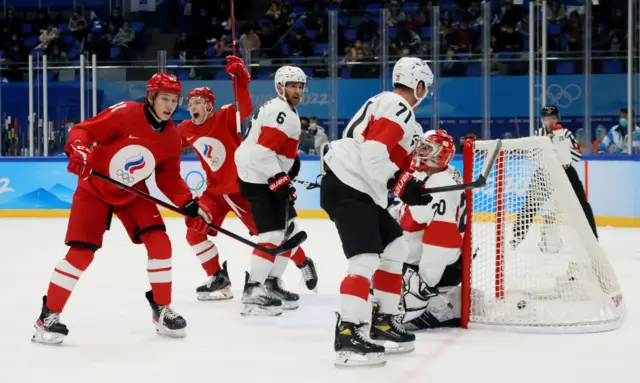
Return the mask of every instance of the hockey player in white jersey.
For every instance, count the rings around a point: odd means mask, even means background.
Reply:
[[[456,327],[460,325],[460,294],[461,270],[460,265],[462,244],[465,227],[465,204],[464,191],[451,191],[433,194],[433,199],[428,205],[416,206],[401,204],[398,218],[410,250],[403,272],[402,304],[405,312],[403,322],[408,330],[414,330],[439,327]],[[429,188],[461,184],[462,180],[459,171],[450,164],[455,152],[454,140],[445,130],[432,130],[425,133],[417,148],[411,167],[415,178],[425,181],[425,186]]]
[[[427,64],[418,58],[404,57],[395,64],[392,76],[393,91],[381,93],[367,100],[345,128],[342,139],[332,142],[324,158],[326,172],[321,185],[321,205],[336,225],[348,263],[347,275],[340,285],[341,307],[335,331],[336,366],[381,365],[387,362],[382,357],[385,352],[413,351],[415,336],[406,332],[398,315],[398,307],[402,285],[402,267],[409,252],[400,226],[386,210],[389,190],[409,205],[427,205],[432,198],[425,193],[422,182],[415,179],[409,170],[413,152],[422,132],[416,130],[414,111],[425,96],[433,82],[433,75]],[[371,281],[379,304],[379,312],[372,318],[368,295]]]
[[[296,108],[299,104],[306,88],[307,77],[299,67],[283,66],[275,74],[275,86],[278,96],[265,103],[255,114],[251,122],[251,128],[244,140],[235,153],[235,160],[238,170],[240,192],[249,202],[258,235],[258,243],[266,247],[276,247],[285,240],[285,226],[295,225],[293,235],[298,226],[292,221],[296,214],[293,204],[296,198],[296,191],[290,180],[295,177],[289,174],[297,157],[301,125]],[[283,309],[294,309],[298,307],[299,296],[284,289],[281,279],[289,260],[288,253],[275,257],[254,249],[250,265],[250,274],[246,273],[246,280],[242,299],[243,305],[242,315],[262,315],[271,316],[280,315]]]

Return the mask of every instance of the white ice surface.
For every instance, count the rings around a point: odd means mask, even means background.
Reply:
[[[334,368],[333,335],[339,288],[346,264],[334,226],[329,220],[301,220],[300,225],[310,236],[303,248],[316,262],[320,279],[318,294],[307,292],[300,283],[300,273],[291,262],[284,278],[288,288],[302,293],[300,309],[275,318],[246,318],[240,316],[240,296],[250,252],[248,248],[223,236],[216,238],[222,260],[228,261],[235,299],[222,302],[198,302],[194,289],[206,278],[184,238],[185,230],[181,219],[167,219],[168,230],[173,242],[174,309],[188,320],[187,339],[168,339],[156,336],[144,292],[148,289],[145,248],[131,244],[119,222],[115,219],[94,262],[78,283],[61,319],[71,330],[62,346],[43,346],[30,342],[34,322],[39,314],[42,296],[46,291],[53,267],[67,252],[63,242],[66,226],[66,219],[0,219],[0,383],[29,382],[99,383],[108,382],[195,382],[362,383],[525,382],[637,382],[639,333],[640,261],[640,230],[600,228],[601,240],[621,283],[628,310],[627,322],[618,331],[588,335],[536,335],[474,330],[454,330],[419,334],[415,353],[390,357],[384,368],[341,370]],[[225,224],[226,228],[245,234],[246,230],[238,220],[230,219]]]

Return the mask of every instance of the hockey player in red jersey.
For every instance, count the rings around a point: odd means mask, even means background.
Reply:
[[[223,106],[214,112],[215,98],[213,92],[208,87],[194,88],[188,94],[189,110],[193,119],[183,121],[178,127],[183,147],[193,146],[205,171],[207,188],[199,202],[205,204],[213,214],[213,224],[221,226],[227,214],[232,211],[243,223],[252,234],[257,234],[249,203],[239,192],[237,180],[238,176],[234,156],[236,149],[241,145],[241,136],[237,133],[235,105],[231,104]],[[207,281],[196,289],[199,300],[220,300],[233,298],[230,281],[225,262],[220,266],[218,251],[214,243],[207,239],[208,234],[188,229],[187,239],[208,277]],[[247,118],[254,110],[248,87],[251,80],[250,75],[241,59],[234,56],[228,56],[225,70],[231,75],[236,84],[236,95],[239,105],[241,121]],[[317,283],[317,276],[312,260],[306,257],[302,248],[296,248],[291,258],[302,271],[308,288],[313,290]],[[216,232],[210,230],[209,235],[216,236]]]
[[[65,242],[70,247],[65,258],[56,265],[53,273],[32,340],[41,343],[61,343],[69,330],[60,321],[60,315],[78,280],[94,259],[94,253],[101,247],[105,231],[109,229],[113,212],[120,219],[134,244],[144,244],[148,253],[147,272],[152,289],[145,294],[152,310],[152,318],[158,334],[173,337],[185,337],[186,320],[171,309],[172,279],[171,244],[158,208],[155,204],[90,175],[92,169],[137,189],[149,193],[145,181],[155,171],[156,185],[171,201],[188,213],[187,226],[197,231],[206,232],[212,217],[207,207],[192,198],[190,190],[180,175],[180,138],[170,118],[181,102],[181,85],[174,75],[157,73],[148,81],[145,102],[123,102],[113,105],[96,116],[74,126],[69,135],[65,150],[69,158],[68,171],[79,176],[77,189],[74,193]]]
[[[465,225],[465,203],[464,192],[457,191],[432,194],[433,199],[429,204],[412,206],[403,203],[399,210],[399,221],[404,233],[404,237],[410,247],[403,274],[403,287],[402,302],[405,312],[403,319],[406,328],[413,330],[440,327],[460,326],[460,291],[458,285],[461,280],[460,258]],[[411,167],[415,178],[424,181],[427,188],[455,185],[462,183],[461,174],[450,163],[455,153],[454,139],[444,130],[432,130],[425,133],[418,145]]]

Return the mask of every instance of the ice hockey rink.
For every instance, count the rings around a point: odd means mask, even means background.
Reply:
[[[61,318],[71,331],[62,346],[42,346],[29,341],[54,266],[67,252],[63,242],[67,219],[0,219],[0,302],[2,308],[0,318],[0,383],[34,382],[208,382],[384,382],[388,383],[449,382],[637,382],[637,346],[640,342],[639,298],[640,290],[640,229],[600,227],[601,242],[619,278],[627,307],[627,318],[622,328],[613,332],[583,335],[541,335],[456,329],[418,334],[415,352],[408,354],[388,357],[388,364],[381,368],[336,369],[333,364],[333,333],[339,301],[338,290],[346,265],[336,231],[329,220],[300,220],[300,226],[310,235],[303,248],[316,261],[320,280],[317,294],[303,288],[299,270],[291,263],[285,275],[287,287],[302,294],[300,309],[272,318],[240,317],[240,296],[251,249],[223,236],[216,238],[222,261],[226,259],[236,296],[232,301],[202,302],[196,300],[195,289],[206,278],[184,238],[184,222],[179,219],[167,219],[168,232],[173,242],[174,309],[188,320],[186,339],[167,339],[156,335],[144,293],[148,289],[145,248],[130,243],[122,227],[116,219],[95,260],[78,284]],[[228,229],[241,233],[247,232],[237,219],[229,219],[225,224]]]

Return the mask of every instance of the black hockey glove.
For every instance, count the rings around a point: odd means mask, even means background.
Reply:
[[[433,199],[425,190],[424,183],[415,179],[411,173],[402,170],[398,170],[393,177],[387,182],[387,186],[391,192],[408,205],[428,205]]]
[[[291,180],[295,179],[299,174],[301,166],[301,162],[298,155],[296,157],[288,173],[288,175]]]
[[[297,198],[296,191],[295,187],[291,183],[290,177],[283,172],[281,172],[272,177],[268,181],[270,190],[276,194],[277,198],[284,200],[288,198],[295,201]]]

